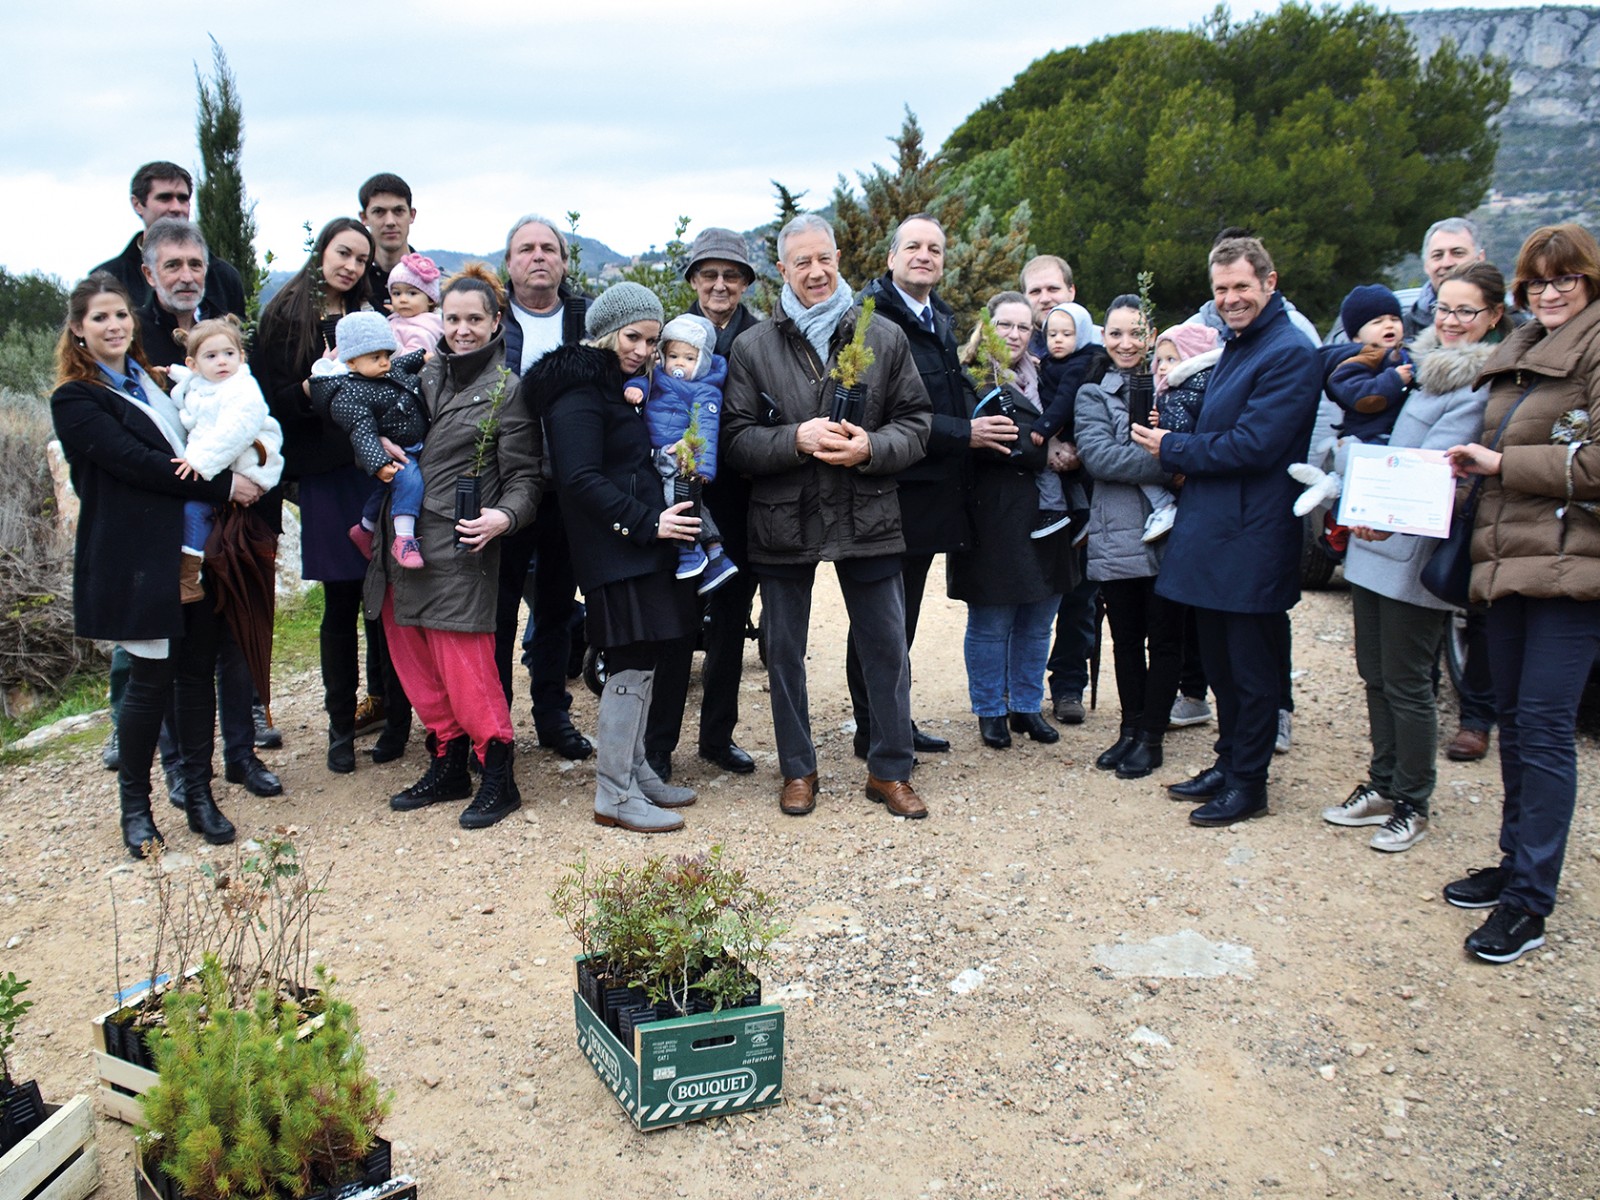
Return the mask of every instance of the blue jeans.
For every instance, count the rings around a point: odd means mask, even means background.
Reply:
[[[404,448],[410,461],[402,467],[385,487],[376,487],[364,506],[362,522],[376,529],[381,512],[386,486],[391,502],[391,514],[395,516],[409,516],[414,518],[420,514],[424,492],[424,482],[418,457],[423,447],[421,442]]]
[[[215,506],[208,502],[190,500],[185,502],[183,514],[183,546],[185,550],[203,551],[214,524],[215,516]]]
[[[1060,596],[1054,596],[1026,605],[969,605],[964,649],[973,712],[980,717],[1004,716],[1009,712],[1039,713],[1044,699],[1044,674],[1049,652],[1052,626],[1060,604]]]
[[[1577,709],[1600,644],[1600,601],[1531,598],[1514,595],[1493,601],[1486,613],[1486,641],[1501,733],[1500,758],[1504,795],[1499,843],[1508,877],[1500,902],[1546,917],[1552,911],[1575,804],[1577,773],[1575,734]]]

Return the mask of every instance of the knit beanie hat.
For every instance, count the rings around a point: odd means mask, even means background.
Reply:
[[[1165,341],[1172,344],[1182,362],[1214,349],[1221,343],[1217,331],[1209,326],[1197,322],[1174,326],[1162,331],[1156,340],[1156,346]]]
[[[335,334],[339,360],[345,364],[365,354],[381,351],[395,352],[399,347],[387,318],[380,313],[368,311],[360,311],[343,316],[337,324]]]
[[[424,293],[436,307],[440,302],[440,270],[431,258],[413,252],[405,254],[388,275],[388,283],[391,287],[397,283],[409,285]]]
[[[589,339],[599,339],[637,321],[648,320],[664,321],[664,311],[658,298],[647,288],[629,280],[612,285],[588,306],[585,327]]]
[[[668,322],[661,333],[661,342],[664,348],[666,342],[673,341],[695,346],[699,354],[696,367],[691,379],[701,379],[709,372],[715,345],[715,327],[707,318],[692,314],[683,314]]]
[[[1385,314],[1400,318],[1402,314],[1398,299],[1390,289],[1378,284],[1357,286],[1344,299],[1340,309],[1341,324],[1347,338],[1353,341],[1358,339],[1360,329],[1369,321]]]

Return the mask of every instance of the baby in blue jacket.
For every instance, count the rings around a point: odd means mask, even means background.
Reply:
[[[1347,295],[1340,308],[1341,326],[1352,334],[1357,341],[1323,347],[1324,390],[1345,414],[1336,428],[1341,449],[1352,440],[1366,444],[1386,444],[1413,383],[1413,362],[1403,343],[1404,329],[1399,301],[1389,288],[1376,284],[1356,287]],[[1294,503],[1294,513],[1302,516],[1341,494],[1344,457],[1337,455],[1335,471],[1326,473],[1306,463],[1291,464],[1288,472],[1307,488]],[[1343,541],[1330,526],[1329,539],[1336,551],[1343,550]]]
[[[714,352],[716,328],[705,318],[687,313],[668,322],[662,331],[661,362],[649,376],[630,380],[623,394],[630,403],[641,404],[669,506],[684,499],[674,493],[679,478],[708,482],[715,478],[723,390],[727,376],[727,360]],[[719,533],[708,510],[700,506],[701,531],[698,542],[680,549],[677,579],[699,578],[698,593],[704,595],[725,583],[739,570],[723,550]]]

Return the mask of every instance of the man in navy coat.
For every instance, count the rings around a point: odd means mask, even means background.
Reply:
[[[1158,595],[1195,607],[1203,663],[1218,702],[1217,765],[1170,789],[1175,798],[1206,802],[1190,814],[1191,824],[1222,826],[1267,813],[1267,774],[1275,741],[1282,677],[1287,668],[1274,626],[1298,600],[1302,523],[1291,511],[1296,487],[1286,468],[1302,454],[1311,436],[1322,384],[1316,351],[1290,322],[1269,254],[1257,238],[1240,237],[1222,240],[1210,251],[1209,266],[1216,306],[1228,328],[1221,360],[1213,371],[1196,428],[1189,434],[1135,426],[1132,435],[1170,471],[1186,477],[1157,584]]]

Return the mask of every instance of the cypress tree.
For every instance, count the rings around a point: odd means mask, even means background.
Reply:
[[[201,162],[198,190],[198,223],[212,258],[220,258],[237,267],[243,280],[247,309],[253,316],[261,281],[253,244],[257,228],[254,217],[255,204],[246,202],[241,166],[243,119],[236,79],[221,45],[213,37],[213,75],[209,83],[195,66],[198,100],[196,131]]]

